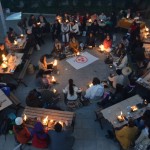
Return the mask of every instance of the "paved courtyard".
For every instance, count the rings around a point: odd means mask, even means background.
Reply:
[[[119,150],[118,145],[118,144],[110,140],[105,138],[105,135],[110,126],[107,122],[103,122],[104,127],[103,131],[100,127],[99,123],[95,121],[96,117],[94,112],[97,108],[96,103],[92,103],[91,105],[84,107],[80,108],[75,111],[76,115],[75,124],[75,128],[73,134],[75,138],[75,142],[73,148],[73,150]],[[59,83],[54,86],[61,94],[62,99],[59,103],[60,107],[65,110],[66,108],[63,99],[62,89],[67,85],[69,77],[70,78],[72,78],[77,86],[83,88],[81,89],[86,90],[87,86],[87,84],[91,81],[93,77],[97,77],[101,79],[102,80],[106,79],[110,72],[109,66],[104,63],[104,61],[105,55],[98,52],[95,47],[95,49],[91,50],[85,50],[87,51],[94,56],[98,57],[99,59],[93,63],[83,68],[78,70],[74,69],[71,65],[64,60],[58,61],[58,68],[60,72],[60,75],[56,74],[55,76]],[[16,95],[20,100],[25,107],[25,99],[29,91],[39,86],[37,79],[35,78],[36,72],[32,75],[28,74],[26,74],[24,81],[27,83],[28,87],[24,87],[23,85],[20,85],[15,92]],[[44,54],[50,54],[52,50],[53,46],[53,43],[50,36],[46,37],[45,38],[45,44],[42,46],[40,51],[34,51],[31,58],[31,62],[36,66],[37,66],[39,58]],[[0,150],[12,150],[16,146],[13,135],[7,135],[6,140],[5,140],[4,136],[0,136]],[[23,148],[25,149],[23,150],[37,150],[31,146],[27,146]],[[15,28],[15,23],[13,25]]]

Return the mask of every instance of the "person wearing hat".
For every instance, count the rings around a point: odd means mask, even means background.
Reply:
[[[32,146],[36,147],[37,148],[47,148],[49,143],[49,138],[48,134],[44,131],[44,127],[41,122],[37,122],[34,126],[33,130],[31,132],[33,138],[32,139]]]
[[[29,131],[26,127],[23,122],[23,119],[21,117],[17,117],[15,120],[15,126],[14,124],[13,129],[15,136],[16,141],[22,144],[24,144],[28,143],[29,140],[30,142],[31,136],[31,135]]]

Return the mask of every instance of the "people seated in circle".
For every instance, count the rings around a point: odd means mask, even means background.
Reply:
[[[71,52],[76,53],[80,52],[79,51],[79,43],[75,37],[72,37],[70,40],[69,45],[69,49],[70,47]]]
[[[87,99],[92,100],[97,100],[101,98],[103,96],[104,92],[104,87],[101,83],[99,79],[96,77],[94,77],[92,83],[94,84],[92,86],[87,89],[85,95],[83,96]]]
[[[112,41],[110,37],[110,35],[107,35],[103,42],[104,50],[104,51],[109,53],[111,51],[112,45]]]
[[[53,68],[53,64],[52,63],[48,63],[47,60],[46,56],[44,54],[40,59],[38,63],[39,67],[39,69],[43,71],[43,73],[48,74],[50,74],[52,72]]]
[[[88,48],[93,47],[91,48],[95,47],[95,38],[93,34],[94,33],[90,33],[88,37],[87,38],[86,43],[87,47],[90,47]]]
[[[74,138],[75,137],[71,136],[70,132],[63,130],[63,128],[61,124],[60,123],[56,123],[54,127],[54,130],[49,130],[48,133],[50,139],[49,150],[71,150],[74,143]]]

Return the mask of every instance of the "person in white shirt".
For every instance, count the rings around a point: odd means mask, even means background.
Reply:
[[[69,24],[64,21],[61,25],[62,38],[62,42],[65,42],[63,43],[67,42],[68,44],[69,40],[69,33],[70,29]]]
[[[103,96],[104,92],[104,87],[101,83],[100,85],[100,80],[96,77],[94,77],[93,80],[92,84],[93,82],[93,86],[89,87],[86,91],[86,93],[84,97],[87,99],[92,100],[97,100],[101,98]]]
[[[105,14],[102,12],[99,16],[99,20],[102,21],[104,21],[105,22],[107,18]]]
[[[79,32],[79,26],[77,22],[73,21],[70,25],[70,36],[72,37],[76,37],[76,36]]]
[[[123,85],[124,83],[125,78],[122,74],[121,70],[119,69],[117,70],[116,71],[117,75],[112,76],[111,74],[108,78],[110,82],[111,82],[113,87],[116,88],[117,83],[118,84]]]
[[[67,100],[70,101],[76,101],[78,98],[78,93],[82,92],[81,91],[78,87],[77,88],[73,82],[73,79],[69,79],[69,83],[65,88],[63,91],[64,94],[66,94]]]

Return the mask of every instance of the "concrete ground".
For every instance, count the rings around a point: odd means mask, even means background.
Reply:
[[[73,134],[75,138],[75,142],[73,148],[73,150],[119,150],[119,148],[118,144],[110,140],[105,138],[106,131],[111,128],[109,124],[105,121],[103,123],[104,127],[103,131],[100,127],[99,123],[95,121],[96,117],[94,112],[97,108],[96,103],[93,103],[88,106],[80,108],[75,111],[76,114],[75,125],[74,133]],[[81,69],[77,70],[75,69],[69,64],[64,60],[58,61],[58,68],[60,72],[60,74],[54,74],[59,83],[54,86],[54,88],[58,90],[61,94],[62,98],[60,102],[59,101],[59,105],[62,109],[66,109],[65,105],[63,101],[62,90],[67,84],[69,78],[72,78],[77,86],[83,88],[81,89],[86,90],[87,86],[87,84],[91,81],[93,77],[97,77],[101,79],[102,80],[106,79],[109,74],[109,73],[114,70],[110,70],[109,66],[104,63],[104,61],[105,55],[98,52],[96,47],[95,49],[91,50],[85,50],[87,51],[94,56],[98,57],[99,59],[93,63]],[[25,99],[29,91],[35,88],[39,87],[38,81],[35,77],[36,73],[32,74],[34,75],[26,74],[24,81],[27,83],[28,87],[24,87],[23,85],[20,85],[15,92],[16,95],[20,100],[25,107]],[[32,64],[37,65],[39,58],[44,54],[50,54],[51,51],[53,46],[53,43],[50,36],[49,36],[45,38],[45,44],[42,46],[40,51],[35,51],[32,55]],[[7,135],[6,140],[5,140],[4,136],[0,136],[0,150],[12,150],[16,146],[13,135]],[[31,146],[26,146],[25,145],[24,150],[37,150]],[[14,25],[15,28],[15,22],[13,25]],[[10,27],[10,22],[9,25]]]

